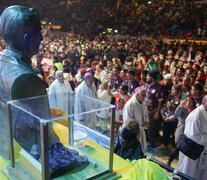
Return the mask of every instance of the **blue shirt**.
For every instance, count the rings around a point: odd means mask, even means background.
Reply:
[[[142,151],[140,143],[136,143],[138,144],[133,148],[132,149],[130,148],[126,148],[122,146],[120,142],[120,138],[118,137],[117,136],[116,140],[114,152],[119,156],[123,158],[124,159],[129,159],[130,161],[135,160],[136,160],[140,159],[144,157],[144,155]]]

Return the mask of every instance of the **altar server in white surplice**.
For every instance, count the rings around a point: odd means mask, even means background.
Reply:
[[[49,90],[48,92],[49,98],[50,108],[59,108],[63,110],[64,112],[68,112],[69,105],[69,101],[68,96],[69,98],[69,92],[73,90],[72,89],[69,82],[68,81],[64,79],[62,70],[61,72],[59,69],[55,74],[56,80],[49,86]]]
[[[93,112],[89,113],[85,113],[92,110],[96,108],[97,107],[96,102],[97,104],[97,98],[95,88],[93,83],[94,79],[94,78],[93,74],[88,72],[88,73],[85,74],[83,78],[84,79],[81,83],[75,90],[75,107],[74,105],[75,120],[86,126],[90,128],[95,128],[97,123],[96,113]],[[85,114],[80,114],[83,113]]]
[[[203,99],[202,105],[198,106],[195,110],[190,113],[186,120],[186,123],[184,133],[187,137],[199,144],[204,146],[204,149],[201,155],[198,159],[194,160],[191,159],[186,156],[182,153],[180,151],[179,158],[179,170],[184,173],[196,179],[197,180],[206,180],[207,178],[207,155],[204,154],[207,152],[207,94]]]

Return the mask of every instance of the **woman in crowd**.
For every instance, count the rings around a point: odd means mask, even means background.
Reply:
[[[174,112],[176,108],[179,104],[181,99],[181,86],[177,85],[174,85],[171,90],[171,93],[169,97],[163,106],[161,110],[161,114],[163,121],[163,145],[162,145],[158,148],[161,149],[167,148],[167,146],[169,142],[171,137],[174,137],[174,133],[177,126],[177,118],[174,113]]]
[[[184,132],[185,125],[185,121],[189,113],[193,111],[195,109],[196,105],[194,99],[191,97],[187,97],[186,99],[181,101],[179,105],[176,109],[175,112],[175,116],[177,117],[178,121],[178,123],[175,135],[175,144],[177,144]],[[176,147],[175,149],[171,154],[168,160],[168,163],[166,163],[170,166],[173,160],[176,156],[178,156],[179,151]]]
[[[108,110],[102,110],[97,112],[97,114],[96,114],[98,119],[99,129],[101,133],[106,134],[108,131],[107,125],[109,124],[110,116],[110,109],[106,109]],[[108,84],[107,80],[106,82],[102,82],[97,91],[97,95],[98,99],[108,103],[112,102],[111,101],[111,96],[109,92]]]

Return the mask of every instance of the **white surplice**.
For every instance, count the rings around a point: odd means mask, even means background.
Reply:
[[[207,111],[205,110],[203,105],[200,105],[200,106],[190,113],[186,120],[185,130],[184,133],[187,137],[191,139],[197,143],[204,146],[205,148],[203,152],[201,153],[204,153],[207,148]],[[193,160],[191,159],[186,156],[182,153],[180,151],[179,156],[179,170],[185,174],[186,174],[196,179],[197,180],[206,180],[207,178],[207,164],[203,169],[199,164],[199,163],[201,160],[202,154],[199,159]]]
[[[80,85],[76,88],[75,93],[75,101],[74,112],[75,116],[74,117],[76,121],[78,121],[86,126],[90,128],[95,128],[97,122],[96,113],[93,112],[89,113],[85,113],[91,110],[96,108],[96,101],[92,99],[97,99],[95,90],[93,86],[88,86],[85,81],[82,81]],[[80,114],[83,113],[85,114]],[[83,96],[80,96],[81,95]]]
[[[145,149],[147,144],[146,143],[146,134],[143,125],[144,122],[149,122],[149,118],[147,106],[146,105],[144,101],[142,104],[138,102],[137,98],[135,93],[126,103],[123,110],[123,127],[125,127],[127,122],[127,121],[131,120],[135,120],[139,123],[140,127],[140,136],[139,140],[143,150]]]
[[[57,79],[49,86],[48,96],[49,94],[49,103],[51,108],[59,108],[63,110],[64,112],[68,112],[69,105],[69,101],[68,96],[70,91],[72,91],[72,89],[69,82],[65,80],[64,79],[64,83],[60,83]]]

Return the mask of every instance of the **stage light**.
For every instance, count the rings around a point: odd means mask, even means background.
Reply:
[[[107,28],[107,32],[110,33],[112,33],[112,28]]]
[[[114,33],[117,34],[118,32],[118,30],[114,30]]]

